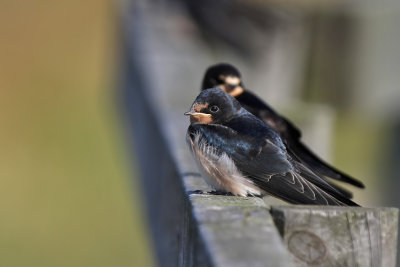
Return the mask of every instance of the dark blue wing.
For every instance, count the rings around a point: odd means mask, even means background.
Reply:
[[[263,101],[258,97],[249,91],[246,91],[237,97],[236,98],[244,108],[270,126],[276,131],[277,131],[290,150],[302,162],[310,167],[315,172],[321,175],[344,182],[351,184],[360,188],[364,188],[363,183],[328,164],[320,158],[305,145],[301,141],[301,132],[295,125],[284,117],[280,115]],[[345,196],[352,197],[351,193],[345,190],[339,188]]]
[[[215,148],[220,153],[226,153],[235,163],[240,170],[249,171],[249,177],[253,174],[259,174],[258,177],[265,177],[279,173],[284,173],[294,169],[286,156],[285,151],[278,145],[274,145],[270,140],[263,138],[256,138],[250,135],[246,135],[240,134],[236,131],[226,126],[213,124],[190,124],[188,131],[190,136],[194,136],[195,132],[200,132],[205,142]],[[252,171],[248,170],[248,166],[251,166]]]

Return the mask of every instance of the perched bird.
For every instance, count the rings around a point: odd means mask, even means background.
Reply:
[[[306,166],[290,155],[280,137],[272,128],[242,107],[237,100],[219,88],[211,88],[201,92],[192,105],[190,110],[184,114],[189,115],[191,123],[187,132],[187,141],[205,179],[214,189],[229,192],[235,195],[241,196],[270,194],[290,203],[301,204],[359,206],[347,198],[323,179],[314,173]]]
[[[325,162],[312,152],[305,144],[301,142],[301,132],[294,124],[279,114],[257,96],[245,89],[244,85],[242,81],[240,72],[233,66],[229,64],[222,63],[209,67],[204,76],[201,89],[204,90],[208,88],[218,87],[233,96],[247,110],[275,130],[279,135],[288,149],[295,158],[321,177],[326,177],[351,184],[360,188],[364,188],[363,183],[336,169]],[[345,196],[351,198],[352,193],[338,186],[332,185]]]

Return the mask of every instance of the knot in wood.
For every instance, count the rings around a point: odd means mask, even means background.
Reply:
[[[327,251],[326,247],[323,241],[316,235],[310,232],[302,230],[298,230],[300,231],[295,231],[289,236],[288,241],[288,247],[289,251],[299,259],[307,263],[312,264],[317,264],[322,262],[325,258]]]

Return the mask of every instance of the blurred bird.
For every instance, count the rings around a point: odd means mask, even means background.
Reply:
[[[270,194],[290,203],[299,204],[352,206],[359,206],[347,198],[339,191],[313,172],[305,165],[292,156],[286,148],[279,135],[269,126],[243,108],[237,100],[219,88],[211,88],[201,92],[192,105],[190,110],[184,114],[189,115],[191,123],[187,132],[187,140],[194,156],[206,180],[214,189],[232,193],[239,196]]]
[[[249,91],[245,89],[244,85],[242,81],[240,72],[233,66],[229,64],[221,63],[212,66],[208,68],[204,76],[201,89],[204,90],[208,88],[218,87],[231,95],[248,111],[260,119],[276,131],[279,135],[288,149],[296,159],[309,168],[315,173],[322,177],[326,177],[351,184],[360,188],[364,188],[363,183],[336,169],[325,162],[312,152],[306,145],[301,142],[301,132],[294,124],[279,114],[258,97]],[[351,198],[352,193],[336,185],[332,185],[346,197]]]

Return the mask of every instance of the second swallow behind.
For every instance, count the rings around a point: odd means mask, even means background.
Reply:
[[[301,140],[301,132],[294,124],[271,108],[269,105],[245,87],[238,69],[232,65],[224,63],[209,66],[204,76],[201,89],[205,90],[209,88],[218,87],[233,96],[244,108],[257,117],[277,132],[290,153],[298,160],[308,167],[316,174],[325,178],[329,178],[348,183],[360,188],[364,188],[363,183],[358,180],[339,170],[324,161],[308,148]],[[351,198],[352,193],[338,186],[332,185],[346,197]]]

